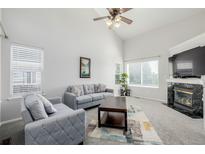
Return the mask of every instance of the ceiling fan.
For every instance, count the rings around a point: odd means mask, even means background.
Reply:
[[[131,24],[133,21],[125,17],[121,16],[121,14],[122,14],[132,9],[133,8],[107,8],[108,11],[110,15],[109,16],[105,16],[92,19],[95,21],[96,21],[104,19],[108,19],[106,21],[106,23],[110,29],[114,26],[115,27],[119,27],[122,21],[123,22],[127,24]]]

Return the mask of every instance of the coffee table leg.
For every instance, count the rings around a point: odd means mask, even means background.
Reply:
[[[127,131],[127,112],[125,112],[125,131]]]
[[[100,119],[101,121],[100,113],[100,109],[98,107],[98,127],[101,127],[101,122]]]

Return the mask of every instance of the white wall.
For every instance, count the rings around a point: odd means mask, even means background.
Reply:
[[[190,18],[185,20],[165,27],[137,36],[134,38],[125,41],[124,44],[124,59],[125,61],[131,59],[139,58],[143,58],[155,56],[160,56],[159,65],[159,74],[160,72],[159,78],[160,82],[159,84],[159,88],[153,88],[131,87],[132,92],[130,93],[134,96],[149,98],[152,98],[166,101],[166,80],[169,76],[168,65],[168,53],[170,48],[178,44],[199,34],[205,32],[205,15],[204,13],[202,14],[193,16]]]
[[[115,87],[114,83],[115,63],[122,63],[122,41],[110,30],[106,26],[103,22],[93,22],[93,18],[97,16],[94,9],[3,9],[3,21],[9,37],[9,40],[3,40],[2,66],[2,96],[4,100],[2,107],[2,120],[8,120],[20,117],[20,100],[8,102],[5,100],[10,97],[10,60],[10,46],[12,42],[43,48],[44,50],[44,60],[43,83],[43,89],[46,93],[48,97],[62,96],[67,86],[71,84],[92,83],[105,83],[108,87],[113,88]],[[79,79],[79,60],[80,56],[91,58],[91,79]]]

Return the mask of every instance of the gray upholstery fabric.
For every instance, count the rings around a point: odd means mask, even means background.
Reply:
[[[95,92],[94,89],[94,84],[86,84],[88,85],[83,85],[84,91],[84,93],[85,95],[94,93]]]
[[[84,93],[83,85],[77,85],[69,87],[71,88],[71,91],[69,91],[77,96],[81,96],[85,94]]]
[[[36,96],[38,96],[41,101],[42,101],[47,114],[51,114],[57,112],[57,111],[53,106],[51,102],[41,95],[39,94]]]
[[[77,104],[77,108],[80,109],[84,109],[88,108],[99,105],[100,103],[100,101],[93,101],[91,102],[90,102],[82,104]]]
[[[93,101],[95,101],[100,100],[104,98],[104,95],[101,93],[93,93],[95,94],[90,94],[90,96],[91,96]]]
[[[21,115],[23,119],[25,124],[32,122],[33,122],[33,119],[30,113],[26,107],[25,105],[25,101],[24,100],[21,104]]]
[[[49,98],[49,100],[53,105],[62,103],[62,98],[58,97],[53,97],[55,98]]]
[[[45,119],[40,120],[28,123],[26,123],[25,128],[25,144],[30,145],[40,145],[69,144],[78,144],[84,141],[85,137],[85,111],[82,109],[74,111],[65,105],[61,103],[56,103],[58,99],[53,99],[55,103],[54,107],[56,108],[57,112],[53,114],[49,115],[49,117]],[[22,111],[25,113],[26,108],[24,104],[24,102],[22,106]],[[22,119],[28,119],[26,118],[22,117],[24,118]],[[24,115],[28,115],[26,114],[21,114]]]
[[[95,87],[95,91],[96,93],[105,92],[106,88],[106,85],[102,84],[95,84],[94,87]]]
[[[54,113],[49,115],[49,117],[50,117],[62,114],[71,113],[75,112],[75,111],[65,105],[66,104],[61,103],[59,104],[55,104],[54,106],[57,111],[57,112]]]
[[[98,93],[98,90],[99,84],[94,84],[94,93]]]
[[[102,84],[99,84],[99,90],[98,88],[99,91],[97,92],[105,92],[106,88],[106,85]]]
[[[105,92],[112,93],[113,94],[115,92],[113,91],[115,90],[106,88]]]
[[[84,95],[82,96],[76,97],[77,104],[81,104],[85,103],[90,102],[92,101],[92,97],[89,95]]]
[[[103,92],[99,94],[102,94],[104,98],[112,96],[114,96],[113,93],[105,92]]]
[[[34,100],[36,101],[25,102],[26,104],[26,106],[30,112],[34,120],[38,120],[47,118],[48,116],[45,110],[44,106],[42,102],[38,100]]]
[[[25,105],[28,103],[35,102],[33,101],[39,100],[39,99],[36,94],[27,94],[29,95],[25,95],[24,98]]]
[[[65,104],[69,107],[75,110],[77,109],[76,95],[72,93],[68,92],[65,92],[64,95],[64,104]]]
[[[81,109],[71,113],[69,113],[56,116],[53,116],[46,119],[27,124],[25,127],[25,143],[29,145],[31,144],[42,145],[54,145],[58,144],[62,145],[67,144],[78,144],[84,140],[85,136],[85,111]]]
[[[81,96],[79,97],[72,93],[71,90],[72,86],[70,86],[67,88],[67,92],[64,93],[64,104],[65,104],[71,108],[75,110],[78,109],[82,108],[86,108],[94,106],[99,104],[98,101],[99,100],[104,99],[104,98],[109,96],[113,96],[113,92],[115,92],[111,89],[105,89],[105,85],[101,84],[92,84],[91,86],[85,85],[84,86],[86,90],[83,90],[87,93],[86,89],[92,89],[87,91],[91,92],[93,91],[93,85],[94,87],[94,93],[90,94],[87,94],[91,97],[86,96],[88,95]],[[87,87],[91,87],[92,88],[87,88]],[[104,92],[101,92],[102,90]],[[100,90],[99,88],[100,86]],[[98,92],[99,90],[100,92]]]

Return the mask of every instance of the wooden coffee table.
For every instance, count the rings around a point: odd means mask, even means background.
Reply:
[[[127,130],[127,115],[126,98],[124,97],[109,97],[100,101],[101,105],[98,108],[98,127],[106,127],[117,128],[124,129],[126,132]]]

